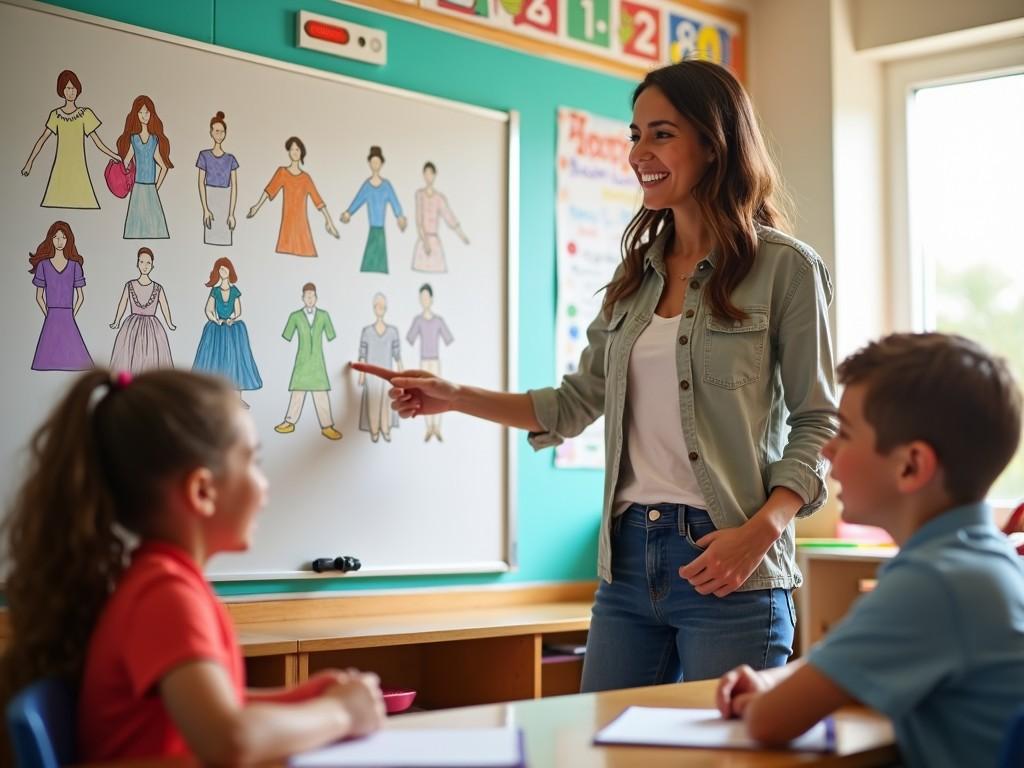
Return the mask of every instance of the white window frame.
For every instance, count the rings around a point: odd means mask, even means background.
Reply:
[[[916,58],[886,62],[884,71],[886,128],[888,152],[889,206],[888,214],[890,299],[890,311],[894,330],[926,331],[925,265],[920,245],[913,241],[909,198],[908,127],[908,108],[915,91],[923,87],[960,83],[986,78],[1024,73],[1024,37],[1010,40]],[[1000,505],[996,507],[997,519],[1003,520],[1013,507]]]
[[[920,245],[912,241],[911,214],[909,199],[908,156],[908,107],[915,91],[923,87],[964,82],[991,77],[1024,73],[1024,38],[917,58],[887,62],[884,68],[889,189],[889,237],[891,301],[890,311],[894,330],[925,330],[926,312],[924,289],[924,266]]]

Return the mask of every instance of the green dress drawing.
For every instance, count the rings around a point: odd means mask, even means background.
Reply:
[[[46,124],[47,129],[57,136],[57,146],[54,161],[42,203],[43,207],[95,209],[100,207],[96,198],[87,167],[85,152],[85,138],[97,130],[101,123],[90,108],[80,108],[69,116],[60,109],[52,109]]]
[[[329,314],[325,311],[316,308],[312,324],[308,321],[305,310],[301,309],[290,313],[282,337],[289,342],[298,334],[298,346],[292,375],[289,386],[289,391],[329,391],[330,387],[323,349],[323,338],[325,335],[328,341],[333,341],[337,336]]]

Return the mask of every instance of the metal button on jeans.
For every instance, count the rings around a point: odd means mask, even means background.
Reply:
[[[660,519],[661,515],[660,511],[656,509],[650,509],[648,512],[648,517],[651,522],[654,522]]]

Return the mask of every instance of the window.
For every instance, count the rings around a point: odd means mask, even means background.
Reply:
[[[912,327],[958,333],[977,340],[1008,360],[1019,381],[1024,382],[1024,237],[1019,233],[1024,212],[1024,72],[1011,72],[938,83],[910,86],[906,106],[906,160],[908,275],[910,284],[909,320]],[[992,500],[1001,506],[1024,498],[1024,450],[1020,451],[991,491]]]

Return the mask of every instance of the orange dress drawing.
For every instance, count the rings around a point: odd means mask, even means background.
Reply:
[[[314,257],[318,255],[315,247],[307,214],[306,198],[311,198],[316,209],[322,209],[325,205],[308,173],[303,171],[297,175],[290,173],[286,167],[279,167],[265,189],[268,198],[273,200],[278,193],[283,190],[282,213],[276,252],[306,257]]]

